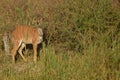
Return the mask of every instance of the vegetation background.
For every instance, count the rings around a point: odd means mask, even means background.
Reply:
[[[0,3],[0,39],[0,80],[120,80],[120,0],[1,0]],[[16,25],[31,25],[36,26],[32,23],[33,17],[39,15],[44,19],[40,26],[45,32],[47,42],[47,46],[45,46],[45,42],[43,42],[43,48],[41,49],[39,58],[37,64],[32,63],[33,53],[32,49],[26,49],[28,50],[23,52],[25,56],[29,61],[26,63],[22,61],[21,57],[18,56],[17,62],[14,66],[11,62],[7,60],[3,47],[2,36],[6,31],[12,31]]]

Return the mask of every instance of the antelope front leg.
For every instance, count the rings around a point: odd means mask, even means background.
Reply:
[[[33,45],[34,53],[34,63],[36,63],[37,59],[37,44],[35,44]]]

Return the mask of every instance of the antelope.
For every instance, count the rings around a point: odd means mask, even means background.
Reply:
[[[18,52],[22,58],[25,62],[27,61],[22,52],[23,49],[25,48],[26,44],[32,44],[33,45],[34,55],[33,61],[36,63],[37,59],[37,48],[38,44],[42,42],[43,40],[43,32],[41,28],[38,28],[30,26],[18,26],[12,31],[11,36],[11,41],[13,46],[11,52],[12,60],[14,64],[15,62],[15,56],[17,52],[18,50]]]

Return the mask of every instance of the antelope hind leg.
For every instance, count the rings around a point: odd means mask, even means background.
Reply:
[[[19,52],[20,55],[25,62],[27,61],[22,53],[23,47],[24,49],[26,45],[23,43],[22,43],[21,47],[20,47],[18,52]]]
[[[11,49],[11,54],[13,63],[15,63],[15,57],[17,50],[19,46],[18,47],[18,43],[16,44],[14,44],[12,51]]]

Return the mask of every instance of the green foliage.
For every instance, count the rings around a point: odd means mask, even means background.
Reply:
[[[41,50],[40,56],[36,64],[33,63],[33,54],[26,56],[28,58],[28,62],[26,63],[22,61],[22,59],[19,61],[14,65],[8,62],[7,64],[5,60],[3,63],[3,61],[5,57],[1,57],[0,60],[0,68],[1,66],[0,75],[0,79],[7,80],[19,80],[23,79],[28,80],[60,80],[72,80],[70,79],[77,80],[97,80],[95,79],[104,80],[119,80],[120,76],[120,72],[119,74],[120,68],[119,61],[120,53],[119,55],[120,49],[116,48],[113,50],[109,50],[108,51],[107,46],[102,46],[98,47],[97,45],[89,45],[89,48],[85,51],[84,55],[80,54],[74,52],[74,54],[70,51],[66,51],[66,53],[60,53],[56,55],[56,53],[53,46],[49,46]]]
[[[47,46],[43,45],[43,47],[38,61],[36,65],[35,65],[30,61],[34,61],[32,59],[32,54],[26,55],[24,56],[28,57],[29,62],[25,63],[20,59],[19,58],[16,65],[12,65],[11,62],[6,62],[5,55],[3,54],[4,52],[2,48],[2,36],[1,34],[0,36],[1,40],[0,41],[0,75],[0,80],[119,80],[120,78],[120,53],[119,55],[120,49],[120,4],[119,0],[33,0],[1,0],[0,3],[0,14],[1,12],[0,19],[0,31],[2,35],[6,30],[7,31],[11,31],[14,29],[15,25],[35,25],[33,24],[32,23],[32,19],[37,15],[41,15],[43,19],[42,26],[41,26],[45,31],[44,33],[48,42]],[[25,54],[30,52],[29,51],[31,50],[27,50]]]
[[[113,4],[112,0],[98,0],[100,1],[92,0],[68,0],[62,1],[64,0],[59,1],[53,0],[47,1],[37,0],[34,2],[30,0],[28,1],[18,1],[12,0],[14,1],[1,1],[2,6],[1,9],[2,12],[0,20],[1,18],[2,25],[3,27],[12,28],[15,26],[13,25],[18,25],[25,24],[30,25],[33,17],[36,15],[43,15],[41,16],[45,19],[41,27],[45,30],[46,36],[47,41],[48,39],[48,44],[57,45],[55,44],[60,44],[66,48],[66,49],[78,51],[83,51],[87,46],[88,45],[95,42],[98,42],[98,44],[101,44],[100,39],[104,39],[101,41],[108,41],[108,44],[111,43],[110,38],[114,39],[114,36],[118,36],[119,32],[120,15],[119,6],[119,2],[116,0]],[[7,5],[5,4],[10,3]],[[117,5],[115,6],[112,5]],[[5,16],[4,18],[2,17]]]

